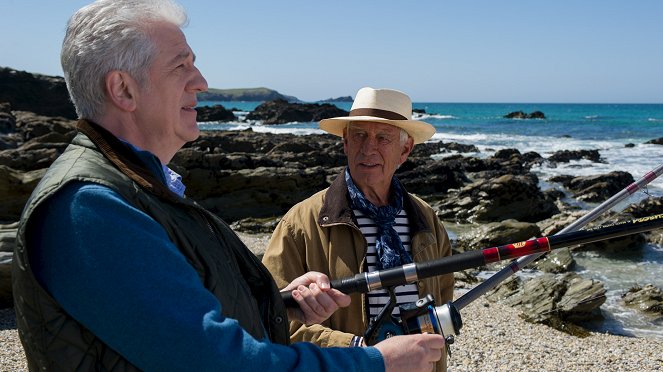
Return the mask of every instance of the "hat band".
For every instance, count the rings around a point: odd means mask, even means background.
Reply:
[[[406,117],[398,113],[391,111],[379,109],[371,108],[360,108],[351,110],[349,116],[370,116],[379,117],[384,119],[395,120],[409,120]]]

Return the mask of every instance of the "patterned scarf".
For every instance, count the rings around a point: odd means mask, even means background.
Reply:
[[[350,173],[349,168],[346,167],[345,178],[353,208],[359,210],[374,221],[377,226],[377,230],[376,249],[378,257],[376,264],[377,270],[382,270],[407,264],[412,262],[412,258],[405,249],[397,232],[394,228],[395,218],[402,210],[403,200],[403,191],[399,182],[393,177],[391,183],[392,194],[389,205],[378,207],[374,206],[356,186],[353,182]]]

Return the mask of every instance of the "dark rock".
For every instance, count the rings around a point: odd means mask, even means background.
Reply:
[[[504,118],[513,119],[545,119],[545,115],[543,112],[539,111],[535,111],[529,114],[527,114],[521,110],[517,111],[511,112],[504,116]]]
[[[541,232],[537,224],[515,221],[517,220],[505,220],[505,221],[482,224],[460,235],[457,242],[454,253],[460,253],[467,251],[482,249],[497,246],[523,241],[540,236]]]
[[[407,164],[398,170],[396,175],[405,186],[408,191],[423,196],[434,196],[447,191],[453,188],[458,188],[469,182],[462,169],[458,164],[431,161],[421,164],[408,170]]]
[[[444,220],[453,220],[461,222],[485,222],[500,221],[511,219],[527,222],[536,222],[550,217],[559,212],[553,201],[545,197],[538,187],[538,179],[534,174],[520,175],[506,175],[491,179],[477,181],[462,188],[457,192],[451,194],[442,202],[432,204],[438,211],[438,215]]]
[[[486,294],[488,300],[504,302],[518,309],[526,320],[536,323],[548,324],[568,333],[570,329],[578,330],[577,323],[601,317],[599,309],[606,299],[605,295],[606,291],[602,283],[592,279],[585,279],[575,273],[565,273],[563,274],[544,274],[524,282],[518,279],[511,279]]]
[[[234,231],[238,231],[247,233],[258,234],[271,234],[280,220],[280,218],[255,218],[249,217],[233,222],[230,226]]]
[[[513,111],[515,112],[511,112],[505,115],[504,118],[513,119],[525,119],[527,118],[527,114],[525,112],[521,111]]]
[[[0,134],[5,134],[10,133],[15,131],[16,127],[16,119],[11,111],[11,107],[10,103],[6,102],[4,103],[0,103]]]
[[[544,272],[551,273],[562,273],[567,272],[575,266],[575,261],[569,248],[561,248],[561,249],[557,249],[543,255],[536,260],[532,265],[532,267]]]
[[[663,197],[650,197],[640,201],[638,204],[632,204],[626,207],[623,211],[623,213],[633,217],[634,218],[638,218],[650,216],[663,213]]]
[[[615,171],[607,174],[589,176],[573,177],[564,176],[554,177],[549,180],[552,182],[559,182],[566,188],[572,192],[574,197],[580,200],[588,202],[603,202],[635,181],[630,173],[622,171]]]
[[[656,287],[651,284],[648,284],[643,287],[638,287],[630,288],[627,293],[622,295],[622,300],[626,306],[636,309],[641,312],[662,316],[663,316],[663,291],[659,288]]]
[[[261,120],[265,124],[280,124],[294,122],[316,122],[326,118],[347,116],[348,112],[340,109],[334,105],[330,104],[310,104],[290,103],[282,99],[272,101],[264,102],[253,111],[246,116],[246,120]]]
[[[220,105],[216,105],[212,106],[206,106],[196,107],[197,115],[197,122],[207,122],[216,121],[223,122],[234,121],[238,119],[231,110],[227,110],[224,106]]]
[[[530,119],[545,119],[545,115],[543,112],[539,111],[535,111],[531,113],[530,113],[527,118]]]
[[[593,162],[599,163],[603,162],[601,158],[598,150],[561,150],[552,154],[548,159],[549,161],[558,162],[562,162],[567,163],[573,160],[579,160],[584,159],[589,160]]]
[[[70,119],[77,118],[74,107],[69,97],[64,78],[30,73],[23,71],[18,71],[13,69],[0,67],[0,102],[9,102],[14,110],[19,110],[28,111],[43,115],[56,117],[58,116]]]
[[[659,137],[661,138],[651,140],[644,143],[646,144],[650,144],[663,145],[663,137]]]
[[[37,170],[25,172],[16,170],[0,164],[0,221],[17,221],[19,218],[24,206],[33,190],[46,172],[46,169]]]

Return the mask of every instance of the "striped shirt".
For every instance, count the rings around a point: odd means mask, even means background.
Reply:
[[[373,220],[362,213],[360,210],[353,209],[359,228],[367,242],[366,266],[365,268],[367,272],[372,272],[377,270],[376,266],[377,256],[375,245],[377,234],[377,226]],[[417,287],[414,283],[395,287],[397,303],[392,314],[396,315],[400,314],[398,305],[417,301],[419,298]],[[371,291],[367,294],[368,302],[368,313],[370,318],[375,318],[390,298],[385,289]],[[410,239],[410,231],[406,211],[402,209],[398,216],[396,216],[394,227],[400,238],[406,251],[411,254]]]

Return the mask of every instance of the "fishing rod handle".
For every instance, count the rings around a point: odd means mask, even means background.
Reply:
[[[368,292],[367,279],[366,273],[360,273],[353,277],[338,279],[330,281],[330,287],[338,290],[344,293],[357,293],[355,292],[363,293]],[[292,296],[292,291],[281,292],[281,296],[286,306],[292,308],[299,306]]]

